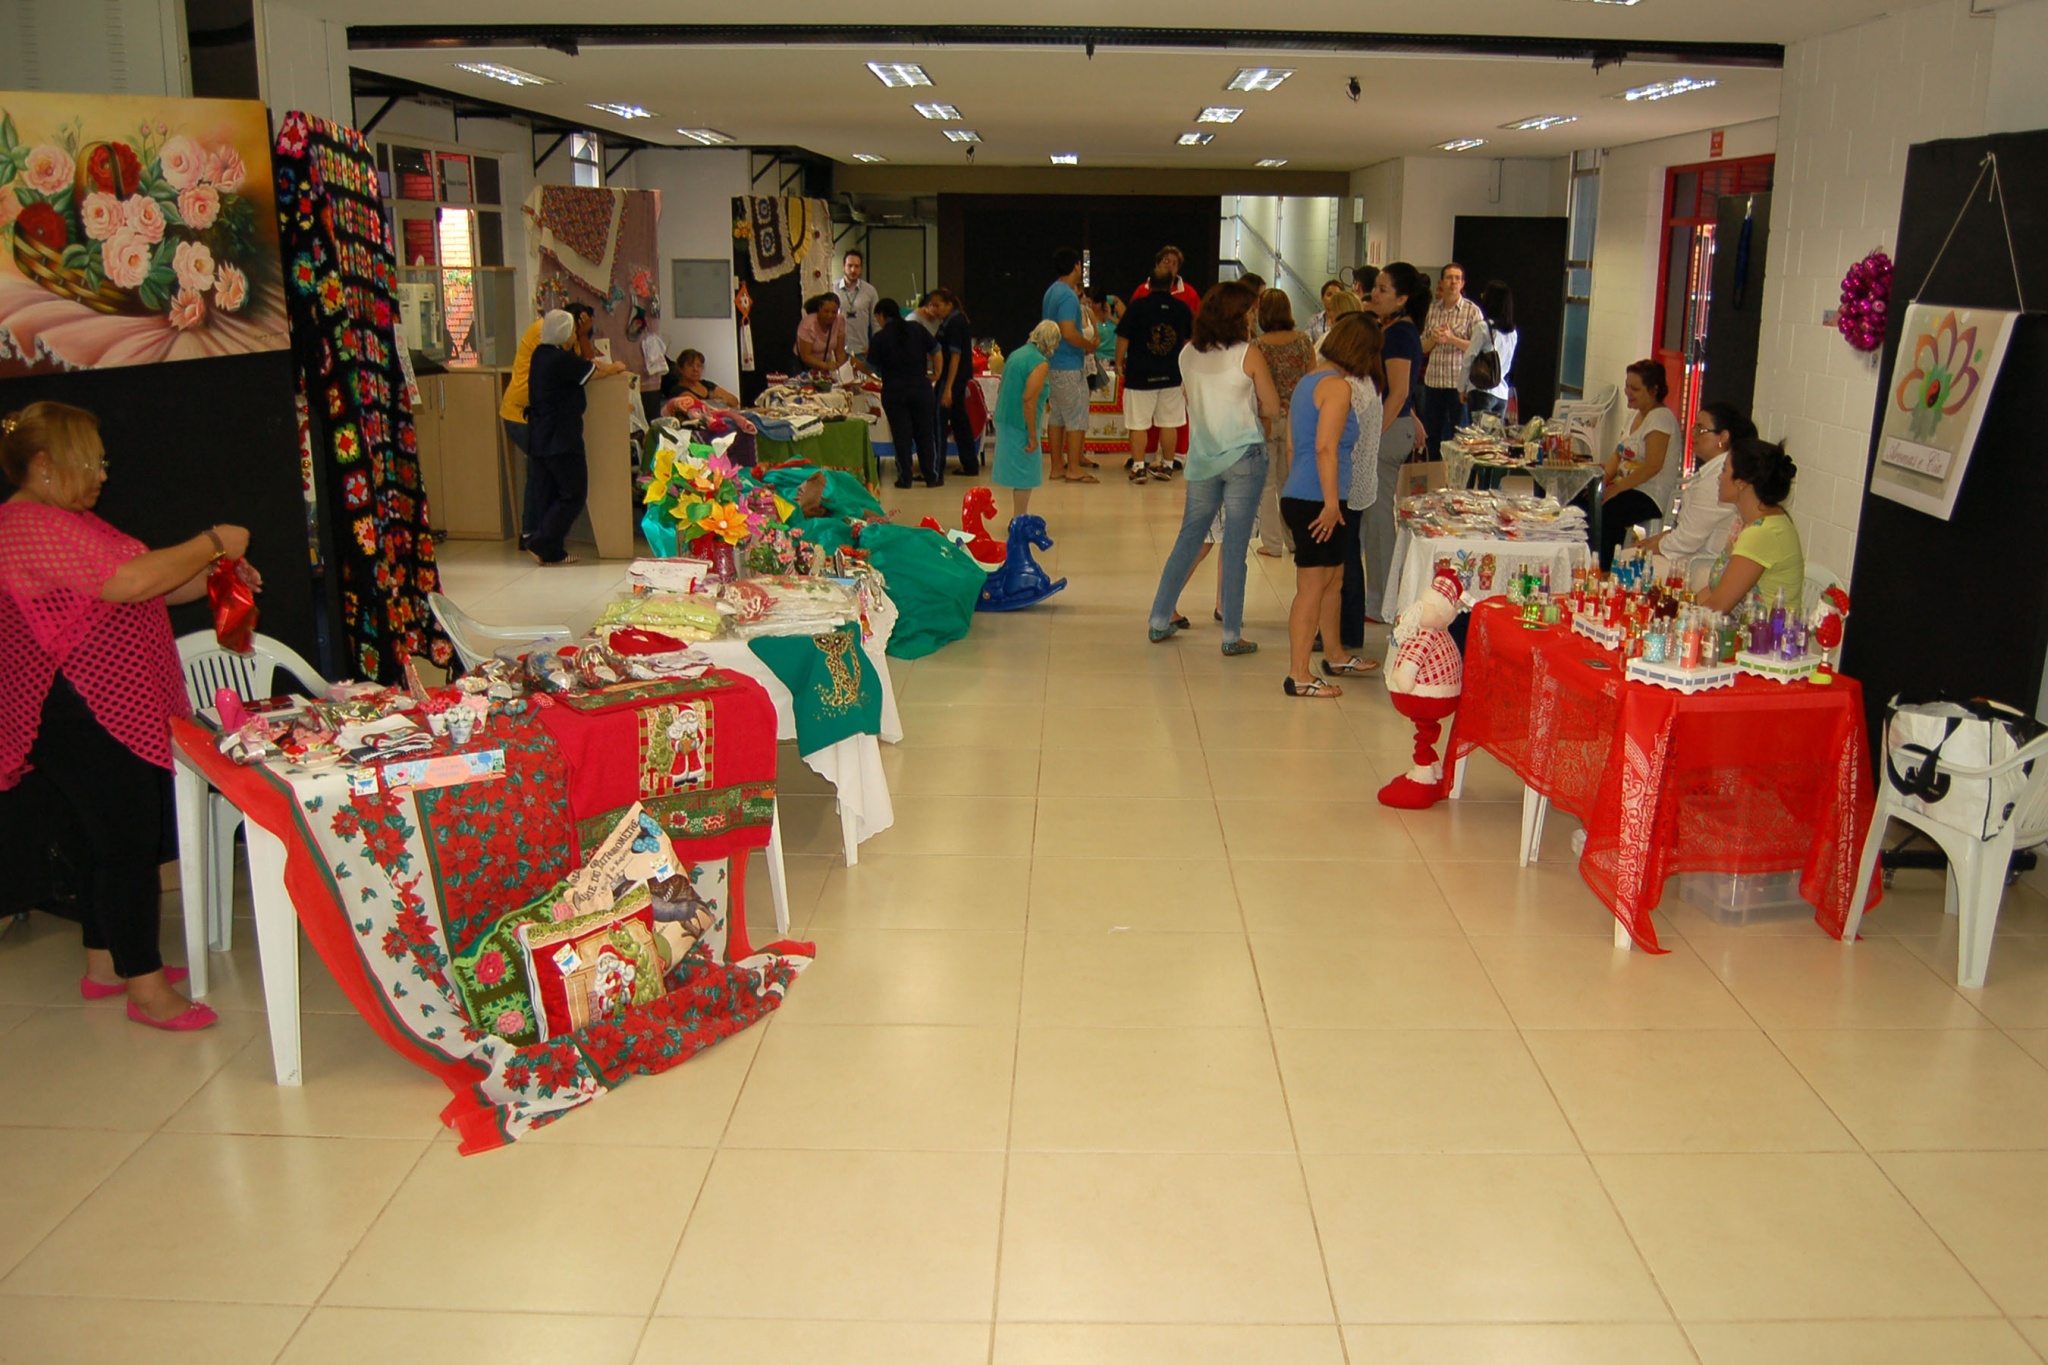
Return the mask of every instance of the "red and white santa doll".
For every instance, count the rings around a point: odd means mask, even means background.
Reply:
[[[1463,608],[1464,586],[1456,574],[1445,568],[1434,576],[1428,590],[1400,612],[1392,634],[1392,645],[1385,669],[1386,684],[1393,707],[1415,725],[1415,742],[1412,768],[1383,787],[1377,795],[1381,804],[1402,809],[1427,809],[1442,799],[1444,771],[1437,748],[1444,724],[1456,711],[1462,689],[1462,655],[1447,628]]]

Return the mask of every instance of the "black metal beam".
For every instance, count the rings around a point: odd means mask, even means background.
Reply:
[[[534,157],[531,168],[537,172],[541,165],[559,149],[571,134],[566,131],[557,135],[554,141],[548,145],[547,149]]]
[[[367,138],[400,100],[400,95],[390,95],[383,103],[359,129],[362,136]]]
[[[607,183],[627,161],[639,150],[638,146],[627,147],[619,159],[605,168],[605,179]]]

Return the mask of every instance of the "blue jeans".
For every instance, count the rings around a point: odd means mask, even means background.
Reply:
[[[1175,604],[1195,564],[1219,505],[1224,513],[1224,538],[1219,548],[1224,642],[1229,643],[1240,639],[1249,542],[1268,471],[1268,458],[1263,447],[1254,447],[1220,475],[1212,479],[1187,481],[1183,521],[1161,577],[1148,622],[1152,630],[1164,630],[1173,622]]]

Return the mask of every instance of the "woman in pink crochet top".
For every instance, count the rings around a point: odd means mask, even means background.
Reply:
[[[80,898],[86,964],[80,993],[91,1000],[126,993],[130,1019],[174,1032],[204,1028],[217,1020],[210,1007],[190,1002],[176,987],[186,972],[164,967],[159,952],[159,865],[173,856],[170,719],[189,711],[166,606],[204,596],[208,571],[218,557],[243,555],[250,535],[241,527],[219,525],[181,544],[153,552],[91,513],[108,473],[97,421],[90,412],[55,402],[37,402],[0,420],[0,469],[16,491],[0,508],[0,750],[0,790],[11,804],[29,802],[72,827],[91,869]]]

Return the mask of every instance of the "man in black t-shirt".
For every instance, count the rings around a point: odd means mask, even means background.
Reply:
[[[875,328],[865,363],[881,384],[881,404],[890,428],[899,489],[912,486],[912,452],[928,486],[942,486],[944,472],[943,449],[933,446],[937,435],[936,407],[931,380],[936,343],[932,335],[917,323],[904,320],[896,300],[885,298],[875,303]]]
[[[931,291],[927,304],[941,319],[936,335],[940,371],[937,389],[938,449],[943,457],[948,427],[958,452],[962,474],[972,476],[979,472],[978,434],[968,414],[967,391],[973,375],[973,346],[970,321],[965,313],[958,295],[944,287]]]
[[[1157,265],[1149,289],[1131,299],[1117,333],[1117,363],[1122,384],[1125,423],[1131,437],[1127,473],[1133,483],[1170,479],[1178,429],[1187,421],[1179,357],[1193,332],[1193,311],[1174,294],[1172,269]],[[1148,468],[1144,460],[1148,430],[1160,429],[1157,462]]]

